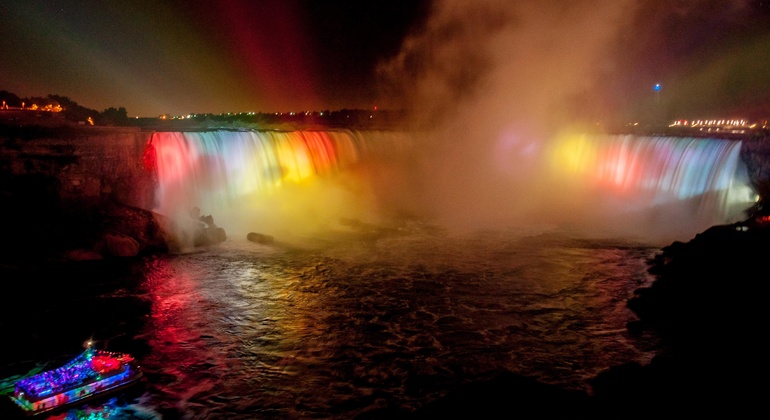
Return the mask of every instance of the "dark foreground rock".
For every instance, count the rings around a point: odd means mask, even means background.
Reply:
[[[55,209],[43,217],[38,217],[37,213],[15,212],[7,220],[9,224],[1,243],[0,261],[14,263],[56,261],[80,261],[119,257],[131,257],[168,251],[168,234],[162,229],[161,216],[151,211],[115,203],[108,203],[101,206],[68,212]]]
[[[628,326],[633,331],[655,330],[661,336],[665,346],[648,366],[626,365],[616,367],[596,378],[593,384],[596,397],[604,403],[627,404],[643,404],[648,408],[677,408],[691,413],[714,414],[719,410],[734,415],[751,413],[763,406],[765,398],[763,382],[768,366],[764,333],[767,323],[767,259],[770,254],[770,226],[759,219],[751,219],[745,222],[712,227],[686,243],[676,242],[664,248],[651,264],[650,272],[658,276],[651,286],[637,291],[627,305],[639,316],[639,321]]]
[[[123,205],[111,204],[98,209],[98,228],[96,240],[94,247],[96,251],[106,256],[135,256],[141,254],[164,252],[168,251],[168,233],[162,229],[161,216],[151,211]]]

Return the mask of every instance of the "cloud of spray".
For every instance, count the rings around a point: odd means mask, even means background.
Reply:
[[[575,209],[558,209],[559,185],[546,183],[542,160],[549,139],[588,104],[577,102],[594,88],[605,58],[629,5],[628,1],[548,1],[542,2],[449,1],[437,3],[424,31],[407,39],[400,54],[382,68],[383,74],[402,83],[405,101],[415,113],[415,126],[427,128],[419,148],[422,152],[413,169],[420,173],[413,178],[420,180],[424,201],[416,204],[456,227],[479,228],[556,220]]]
[[[233,237],[245,238],[250,231],[273,236],[282,242],[299,244],[308,239],[326,236],[336,231],[346,230],[345,221],[372,221],[368,216],[376,213],[376,209],[372,207],[373,199],[365,184],[343,173],[321,177],[316,177],[301,184],[286,184],[269,193],[261,193],[249,200],[242,200],[237,204],[217,210]]]
[[[553,171],[552,150],[559,139],[598,128],[592,123],[609,112],[603,89],[604,77],[620,70],[618,48],[642,5],[639,1],[454,1],[437,2],[423,32],[407,38],[399,55],[381,67],[382,75],[393,82],[391,96],[401,95],[406,108],[414,111],[414,127],[422,134],[414,156],[403,168],[409,174],[411,192],[391,202],[435,217],[448,227],[466,230],[515,227],[569,225],[590,230],[594,234],[646,235],[654,231],[688,235],[702,229],[704,225],[692,226],[688,208],[669,212],[659,208],[634,220],[627,215],[637,211],[624,196],[607,197],[585,185],[576,185]]]

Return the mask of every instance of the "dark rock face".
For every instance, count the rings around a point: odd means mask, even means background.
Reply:
[[[11,262],[58,260],[77,261],[116,257],[128,257],[168,251],[167,233],[163,231],[156,214],[151,211],[113,203],[97,208],[89,208],[74,212],[48,206],[39,211],[49,212],[43,217],[33,210],[28,213],[19,210],[25,207],[10,209],[12,216],[6,213],[4,217],[11,221],[10,228],[6,230],[0,260]]]
[[[762,197],[766,199],[770,197],[770,134],[764,134],[743,140],[741,152],[741,160],[745,163],[750,180],[758,194]]]
[[[46,191],[67,208],[98,206],[107,201],[119,202],[130,206],[151,209],[156,181],[155,172],[144,164],[143,158],[151,133],[145,133],[133,128],[118,128],[102,127],[74,128],[6,127],[0,126],[0,191],[19,193],[17,183],[24,183],[25,178],[34,177],[43,178],[55,186],[55,191]]]
[[[748,414],[760,407],[764,397],[756,385],[757,373],[766,371],[768,365],[763,334],[768,318],[766,307],[767,273],[766,260],[770,252],[770,225],[759,216],[742,223],[711,227],[686,243],[676,242],[664,248],[651,264],[650,272],[658,277],[650,287],[638,290],[628,305],[639,317],[638,324],[629,326],[631,331],[655,330],[663,337],[664,346],[649,366],[626,365],[613,368],[596,378],[593,385],[597,398],[604,402],[645,404],[648,408],[685,408],[691,413],[711,413],[715,410],[729,410],[731,415]]]
[[[95,253],[104,256],[126,256],[164,247],[151,220],[151,212],[143,209],[151,208],[155,181],[154,174],[142,165],[142,156],[149,134],[133,129],[58,127],[19,127],[1,126],[0,131],[0,194],[2,201],[0,220],[6,221],[0,259],[16,262],[55,258],[95,259]]]
[[[94,259],[94,254],[99,255],[103,258],[122,257],[134,257],[142,255],[169,251],[167,242],[168,234],[164,232],[158,220],[158,216],[150,211],[112,203],[105,206],[94,212],[89,226],[82,226],[81,231],[84,235],[63,241],[62,249],[59,254],[62,258],[75,260]]]
[[[658,277],[651,287],[638,290],[628,305],[640,318],[642,322],[658,329],[671,340],[681,340],[683,345],[696,344],[691,342],[717,329],[724,338],[747,339],[755,334],[744,335],[744,328],[762,318],[764,296],[764,281],[767,277],[766,259],[770,250],[770,224],[751,220],[744,223],[711,227],[686,243],[676,242],[664,248],[652,263],[650,271]]]

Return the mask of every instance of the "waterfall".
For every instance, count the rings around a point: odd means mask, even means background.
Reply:
[[[591,136],[583,135],[564,138],[554,143],[552,154],[552,173],[564,181],[573,192],[578,190],[597,199],[594,205],[609,204],[621,217],[628,216],[628,223],[640,222],[640,218],[656,219],[652,225],[675,229],[678,222],[698,231],[711,225],[735,222],[746,217],[745,212],[753,202],[754,193],[749,184],[747,171],[740,155],[742,141],[708,138],[618,135]],[[645,224],[640,229],[649,229],[650,225]]]
[[[185,220],[192,208],[197,207],[205,214],[211,214],[219,225],[242,231],[310,228],[326,222],[330,218],[347,216],[354,217],[365,192],[357,181],[345,175],[345,171],[351,171],[375,158],[382,159],[409,146],[409,137],[402,133],[389,131],[328,130],[324,131],[220,131],[198,132],[157,132],[151,138],[148,156],[152,156],[158,177],[155,211],[176,220]]]
[[[159,183],[156,194],[156,212],[175,218],[184,218],[194,206],[215,217],[218,223],[237,235],[249,231],[312,231],[342,218],[365,219],[397,204],[404,189],[413,188],[412,196],[430,197],[432,180],[426,171],[442,167],[455,178],[443,177],[433,192],[451,188],[451,182],[470,184],[490,183],[487,175],[474,174],[475,165],[454,165],[458,162],[435,162],[416,170],[402,163],[419,154],[423,162],[442,157],[420,148],[414,135],[392,131],[329,130],[325,131],[251,131],[157,132],[150,138]],[[651,137],[627,135],[581,135],[554,139],[534,158],[527,158],[534,169],[516,172],[502,170],[494,177],[515,176],[516,184],[496,182],[504,187],[487,196],[455,195],[425,200],[443,208],[449,200],[469,200],[461,205],[471,217],[484,218],[483,209],[502,204],[518,222],[529,220],[512,208],[525,203],[553,222],[624,235],[666,234],[688,236],[711,225],[738,221],[746,216],[742,213],[752,204],[753,194],[740,153],[741,141],[679,137]],[[529,184],[527,188],[505,190],[505,185]],[[526,167],[509,161],[508,165]],[[545,191],[555,191],[550,198]]]

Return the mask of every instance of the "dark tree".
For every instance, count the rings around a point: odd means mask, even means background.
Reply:
[[[111,107],[104,110],[100,115],[98,121],[100,125],[127,125],[129,120],[126,109],[123,107],[117,108]]]
[[[4,101],[7,107],[13,107],[17,108],[21,106],[22,101],[18,96],[13,93],[4,90],[0,90],[0,105]]]
[[[44,100],[50,103],[53,102],[57,102],[63,109],[63,113],[66,120],[78,122],[81,121],[86,121],[90,118],[94,121],[98,120],[99,115],[98,111],[81,106],[76,102],[65,96],[49,94]]]

